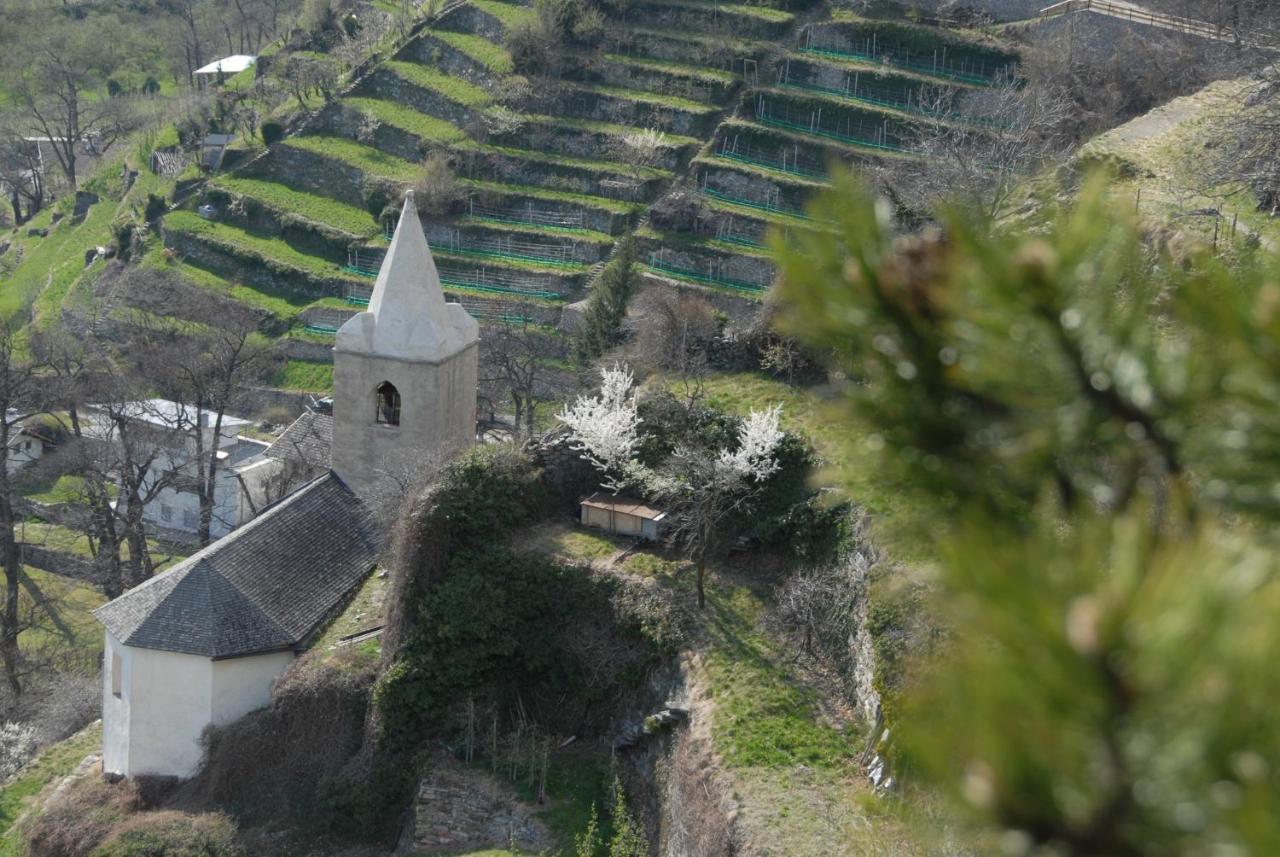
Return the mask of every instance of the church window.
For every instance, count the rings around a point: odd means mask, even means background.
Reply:
[[[396,426],[400,424],[401,402],[400,395],[396,387],[389,382],[384,382],[378,386],[376,393],[377,403],[376,419],[379,424]]]
[[[111,658],[111,682],[112,692],[115,697],[121,697],[122,693],[122,671],[123,673],[122,659],[119,653],[113,652]]]

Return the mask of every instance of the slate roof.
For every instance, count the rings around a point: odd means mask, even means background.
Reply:
[[[284,461],[296,461],[311,466],[326,468],[330,467],[333,418],[331,414],[324,414],[308,410],[297,418],[271,445],[264,453],[268,457]]]
[[[377,560],[376,530],[363,505],[337,476],[329,472],[268,509],[257,518],[180,563],[94,611],[95,615],[119,641],[130,646],[218,658],[228,658],[293,647],[305,641],[352,589],[363,580]]]

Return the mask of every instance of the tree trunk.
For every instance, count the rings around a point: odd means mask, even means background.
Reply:
[[[22,689],[19,673],[20,658],[19,639],[19,589],[22,570],[21,559],[14,531],[14,519],[7,468],[9,426],[6,418],[0,416],[0,500],[0,549],[3,553],[6,595],[3,614],[0,618],[0,656],[10,690],[15,698],[21,695]]]
[[[706,604],[705,589],[704,584],[706,563],[705,556],[700,555],[696,562],[696,585],[697,605],[699,610],[705,609]]]

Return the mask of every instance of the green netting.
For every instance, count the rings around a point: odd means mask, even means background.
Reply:
[[[764,285],[708,273],[701,272],[669,264],[659,259],[651,257],[647,264],[648,268],[657,272],[671,275],[694,282],[722,287],[738,291],[753,293],[762,293],[768,288]]]
[[[813,126],[767,116],[756,117],[758,121],[767,126],[777,127],[813,136],[821,137],[873,149],[908,154],[913,152],[908,148],[888,144],[814,127]]]
[[[339,326],[325,323],[309,323],[304,328],[305,332],[314,334],[329,335],[336,334]]]
[[[575,268],[580,267],[582,263],[571,259],[557,258],[529,253],[506,252],[495,250],[485,250],[462,246],[441,247],[439,252],[470,257],[527,262],[554,267],[567,268]]]
[[[806,47],[801,49],[802,52],[839,59],[855,60],[875,64],[885,64],[922,74],[983,86],[991,85],[992,80],[983,76],[965,73],[937,67],[932,64],[921,63],[889,55],[876,56],[860,52],[845,50],[835,50],[823,48]]]
[[[833,95],[846,100],[888,108],[923,116],[939,118],[970,124],[992,127],[1005,127],[1004,123],[981,117],[968,115],[955,111],[928,110],[908,101],[878,98],[872,96],[835,87],[829,87],[807,82],[785,80],[780,83],[782,87]]]
[[[772,213],[782,214],[800,219],[809,220],[815,220],[801,209],[791,208],[734,197],[711,188],[703,188],[701,192],[712,198],[736,205]]]
[[[715,157],[722,159],[761,167],[784,173],[826,182],[829,178],[827,174],[823,173],[805,170],[798,167],[784,165],[780,166],[774,163],[761,159],[753,158],[740,154],[722,151],[717,153]]]

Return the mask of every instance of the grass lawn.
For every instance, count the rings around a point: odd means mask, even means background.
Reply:
[[[491,0],[472,0],[471,6],[499,20],[503,27],[509,30],[525,24],[533,24],[536,20],[536,13],[531,6],[522,6]]]
[[[717,111],[719,107],[677,96],[605,85],[574,85],[575,90],[618,99],[656,105],[692,113],[709,113]]]
[[[419,169],[418,165],[365,145],[340,137],[316,135],[291,137],[279,144],[344,162],[372,175],[392,180],[409,182],[416,178]]]
[[[479,35],[446,31],[432,31],[432,36],[469,57],[496,74],[508,74],[514,71],[514,65],[511,57],[506,49]]]
[[[450,100],[467,107],[484,107],[493,100],[485,90],[460,78],[454,77],[422,64],[399,61],[388,61],[382,67],[406,81],[439,94]]]
[[[395,102],[371,98],[359,98],[354,97],[343,99],[342,104],[357,110],[372,118],[413,135],[426,142],[452,143],[460,142],[466,139],[466,135],[457,127],[446,121],[412,109]]]
[[[213,181],[213,186],[241,196],[256,200],[282,215],[294,215],[318,224],[326,225],[359,238],[368,238],[382,233],[379,225],[367,210],[319,195],[296,190],[279,183],[257,179],[232,176],[220,176]]]
[[[630,202],[563,191],[550,190],[542,187],[507,184],[476,179],[461,179],[461,183],[476,190],[507,195],[516,195],[545,200],[569,203],[616,213],[628,213],[638,208],[638,203]]]
[[[290,358],[277,376],[272,380],[275,386],[285,389],[312,392],[331,392],[333,388],[333,364],[326,362],[315,362]]]
[[[95,723],[67,739],[44,750],[7,783],[0,787],[0,851],[0,857],[15,857],[20,853],[19,844],[13,825],[35,795],[47,786],[70,774],[85,757],[101,748],[101,724]]]
[[[258,235],[225,223],[209,221],[192,212],[176,211],[165,216],[164,230],[198,236],[209,243],[231,252],[236,255],[260,259],[284,267],[326,278],[343,276],[340,266],[323,258],[302,253],[278,237]]]

